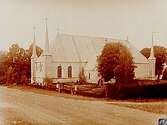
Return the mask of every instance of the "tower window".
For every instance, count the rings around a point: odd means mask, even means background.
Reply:
[[[40,63],[40,73],[42,70],[42,63]]]
[[[36,71],[38,71],[38,63],[35,63]]]
[[[71,78],[72,76],[72,66],[68,66],[68,78]]]
[[[60,78],[62,77],[62,67],[60,66],[58,66],[57,71],[57,77]]]
[[[89,77],[90,80],[90,72],[88,77]]]

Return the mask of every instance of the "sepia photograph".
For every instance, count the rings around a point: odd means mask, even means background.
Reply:
[[[0,0],[0,12],[1,16],[0,23],[0,125],[167,125],[167,12],[167,0]]]

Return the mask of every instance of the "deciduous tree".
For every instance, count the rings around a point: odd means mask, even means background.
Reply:
[[[6,55],[4,59],[3,65],[4,63],[5,67],[5,74],[4,78],[6,83],[10,84],[13,83],[24,84],[30,80],[31,74],[31,61],[32,49],[32,45],[28,48],[30,49],[25,49],[21,48],[18,44],[12,44],[9,48],[9,50]],[[39,57],[42,52],[42,49],[38,47],[37,48],[37,54]]]
[[[135,67],[133,62],[133,58],[130,52],[127,47],[122,44],[118,42],[114,42],[110,43],[107,43],[104,47],[101,54],[98,59],[98,71],[101,77],[104,78],[105,81],[109,81],[110,79],[115,77],[118,84],[119,83],[129,83],[132,79],[133,81],[134,75],[134,69]]]

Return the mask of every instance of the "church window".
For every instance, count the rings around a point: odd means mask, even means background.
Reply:
[[[38,71],[38,65],[39,64],[35,63],[36,71]]]
[[[42,70],[42,63],[40,63],[40,73]]]
[[[72,76],[72,66],[68,66],[68,78],[71,78]]]
[[[58,66],[57,71],[57,77],[60,78],[62,77],[62,67],[60,66]]]
[[[89,77],[90,80],[90,72],[88,77]]]

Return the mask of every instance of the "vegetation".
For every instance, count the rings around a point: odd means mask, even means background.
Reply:
[[[163,77],[162,78],[163,80],[167,80],[167,69],[165,69],[163,73]]]
[[[43,83],[46,85],[51,85],[53,82],[54,81],[50,78],[47,77],[43,79]]]
[[[87,82],[86,80],[84,68],[82,67],[80,72],[79,75],[79,83],[83,84]]]
[[[4,78],[5,73],[5,69],[4,60],[6,56],[6,52],[2,51],[0,51],[0,80],[1,84]]]
[[[134,76],[134,69],[135,67],[133,62],[133,58],[130,52],[127,47],[122,44],[118,42],[113,42],[115,43],[107,43],[104,47],[101,54],[98,59],[98,71],[100,75],[105,81],[109,81],[110,79],[115,77],[117,83],[128,83],[133,80]]]
[[[167,49],[165,47],[159,46],[154,46],[154,52],[156,60],[156,74],[158,74],[162,72],[162,64],[166,62],[167,60],[166,61],[167,57]],[[147,58],[151,57],[150,56],[150,53],[151,49],[149,48],[143,48],[141,51],[142,54]]]
[[[14,44],[9,47],[9,51],[4,54],[5,55],[0,57],[3,57],[1,60],[3,68],[3,70],[4,74],[0,76],[1,80],[0,78],[1,83],[11,84],[15,83],[18,84],[22,84],[26,83],[30,81],[31,71],[31,61],[32,49],[32,45],[28,48],[30,49],[24,49],[20,47],[19,46],[18,44]],[[37,53],[38,57],[42,52],[42,48],[41,50],[38,46],[37,49]]]

